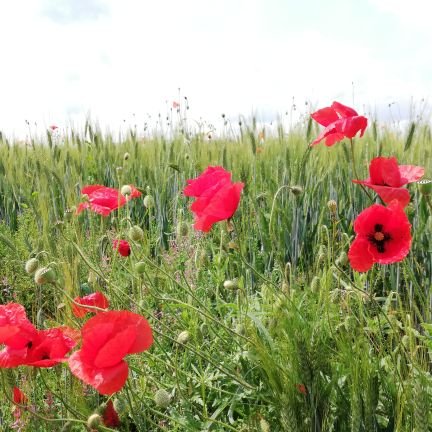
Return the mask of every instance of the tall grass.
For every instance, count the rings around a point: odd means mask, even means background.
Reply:
[[[429,412],[432,387],[430,372],[431,327],[432,223],[427,198],[411,185],[412,201],[408,209],[414,237],[411,254],[400,264],[376,267],[366,274],[352,273],[345,260],[353,234],[352,221],[371,202],[353,180],[348,143],[310,148],[308,142],[315,132],[311,123],[260,143],[254,127],[243,126],[240,136],[207,142],[203,136],[139,139],[134,132],[121,143],[87,125],[85,132],[20,146],[2,137],[0,144],[0,302],[21,301],[39,328],[60,325],[79,326],[83,323],[71,315],[70,298],[100,289],[108,295],[113,309],[129,309],[148,317],[154,330],[155,343],[151,350],[130,360],[131,375],[126,388],[115,397],[116,406],[121,408],[122,430],[219,431],[428,431],[432,425]],[[72,377],[66,367],[58,366],[53,370],[3,370],[0,416],[3,426],[12,428],[10,388],[17,384],[28,394],[32,407],[24,412],[25,431],[86,430],[85,420],[107,400]],[[222,165],[246,186],[231,228],[221,222],[206,236],[193,232],[189,201],[181,194],[187,179],[198,175],[208,165]],[[376,155],[397,156],[400,163],[423,165],[429,177],[432,171],[430,126],[415,124],[405,135],[373,125],[365,138],[354,143],[359,175],[365,179],[369,160]],[[98,183],[114,187],[132,183],[154,199],[154,207],[146,208],[141,197],[106,219],[88,212],[76,217],[69,209],[79,204],[81,186]],[[36,254],[42,264],[51,263],[59,277],[55,285],[37,286],[24,271],[24,262]],[[111,239],[126,236],[129,225],[139,224],[145,231],[144,240],[132,244],[133,253],[126,261],[112,252]],[[170,404],[164,408],[153,399],[160,388],[170,393]],[[138,276],[133,267],[138,260],[146,262],[146,272]],[[328,206],[328,200],[336,201],[336,209]],[[190,230],[179,229],[186,223]]]

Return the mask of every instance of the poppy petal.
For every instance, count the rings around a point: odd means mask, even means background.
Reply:
[[[128,377],[128,366],[126,362],[122,361],[114,366],[107,368],[97,368],[86,362],[82,356],[81,349],[71,355],[68,360],[68,364],[73,375],[74,375],[85,383],[92,386],[100,393],[106,395],[112,394],[122,389]]]
[[[350,247],[348,254],[350,264],[353,269],[359,272],[364,272],[369,270],[373,266],[374,260],[372,255],[369,250],[369,242],[361,237],[357,237],[353,242]]]
[[[231,181],[231,173],[230,173],[219,166],[209,166],[198,178],[192,179],[187,180],[187,185],[183,191],[184,195],[187,196],[199,197],[201,196],[210,190],[212,190],[216,187],[219,187],[226,183]]]
[[[331,106],[332,109],[343,118],[349,117],[358,116],[358,114],[354,109],[344,105],[338,102],[334,101]]]
[[[399,166],[399,170],[403,183],[403,184],[415,182],[421,179],[424,175],[425,171],[423,167],[411,165],[401,165]]]
[[[406,207],[410,201],[410,195],[408,190],[404,188],[397,188],[385,186],[381,186],[375,185],[365,181],[353,180],[354,183],[362,184],[368,187],[373,190],[377,193],[384,203],[388,204],[394,200],[396,200],[400,203],[402,207]]]
[[[87,306],[94,306],[103,309],[109,308],[109,302],[102,292],[96,290],[96,292],[83,297],[77,297],[73,300],[78,303],[84,306],[79,306],[74,303],[72,306],[72,311],[75,317],[79,318],[84,317],[88,313],[96,313],[97,311],[93,309],[84,307]]]
[[[329,126],[332,123],[339,119],[338,115],[332,107],[327,107],[322,109],[321,109],[311,114],[311,117],[321,125],[325,127]]]

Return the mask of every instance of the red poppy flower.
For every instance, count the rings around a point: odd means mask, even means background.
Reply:
[[[10,303],[5,305],[0,305],[0,344],[3,344],[12,349],[21,349],[25,347],[29,341],[33,340],[37,334],[37,330],[28,319],[24,308],[22,305],[15,303]]]
[[[71,355],[68,361],[71,371],[75,376],[93,387],[102,394],[111,394],[120,390],[124,385],[128,376],[128,365],[123,358],[127,355],[141,352],[147,350],[153,343],[152,331],[147,321],[141,316],[128,311],[109,311],[100,313],[88,320],[82,329],[82,348]]]
[[[417,181],[424,175],[424,168],[419,166],[409,165],[398,165],[396,157],[375,157],[370,163],[369,169],[370,177],[365,180],[353,180],[354,183],[362,184],[374,190],[381,198],[385,203],[389,203],[396,198],[403,207],[409,204],[410,198],[409,191],[401,186]]]
[[[49,128],[51,131],[55,131],[57,128],[58,130],[58,126],[53,124],[54,125],[49,126]]]
[[[173,101],[172,103],[172,107],[175,109],[176,109],[180,107],[180,105],[177,101]]]
[[[374,263],[385,264],[390,264],[403,260],[409,252],[412,240],[410,230],[411,226],[407,217],[402,207],[398,201],[394,199],[388,207],[376,204],[373,205],[361,212],[354,222],[354,230],[357,235],[349,250],[348,255],[352,269],[362,272],[369,270]]]
[[[113,249],[118,251],[120,255],[124,257],[128,257],[131,253],[131,249],[129,243],[125,240],[119,240],[115,239],[114,241],[113,239]]]
[[[109,302],[102,292],[97,291],[97,292],[88,295],[83,297],[77,297],[73,300],[78,303],[84,306],[79,306],[75,304],[72,304],[72,311],[75,317],[82,318],[88,313],[96,313],[99,311],[89,308],[84,307],[87,306],[94,306],[103,309],[107,309],[109,306]]]
[[[298,391],[304,395],[307,395],[307,390],[305,385],[303,384],[296,384],[296,387]]]
[[[13,402],[16,404],[23,405],[27,403],[28,399],[27,397],[18,387],[14,386],[13,389]]]
[[[355,110],[338,102],[333,102],[331,106],[319,110],[311,114],[311,117],[325,128],[313,142],[311,145],[315,145],[325,139],[325,146],[331,146],[345,138],[352,138],[359,132],[362,137],[367,126],[367,119],[363,116],[359,116]]]
[[[27,343],[25,347],[17,349],[7,345],[0,353],[0,367],[9,368],[24,365],[39,367],[51,367],[61,362],[65,361],[65,355],[76,345],[76,341],[65,334],[61,328],[55,328],[36,332],[38,333]]]
[[[120,421],[119,416],[114,407],[112,400],[110,399],[107,403],[104,411],[102,415],[103,422],[105,426],[110,427],[116,427],[120,426]]]
[[[93,211],[104,216],[108,215],[113,211],[125,205],[128,200],[141,196],[141,192],[131,185],[131,194],[126,197],[121,194],[119,190],[101,185],[92,185],[82,188],[81,193],[88,196],[88,201],[80,203],[75,214],[80,214],[85,209],[89,208]]]
[[[244,184],[240,182],[236,183],[231,183],[231,174],[219,166],[209,166],[198,178],[187,180],[188,185],[182,190],[186,196],[197,197],[190,209],[195,213],[195,229],[206,232],[210,230],[213,224],[220,221],[231,218],[237,209]]]

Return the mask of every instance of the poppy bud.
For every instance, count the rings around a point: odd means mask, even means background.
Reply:
[[[167,408],[170,404],[171,400],[171,396],[170,395],[167,391],[163,389],[158,389],[160,390],[157,390],[154,396],[154,400],[157,406],[163,408]]]
[[[177,234],[180,236],[185,237],[188,235],[189,231],[189,226],[187,223],[183,222],[177,225]]]
[[[432,193],[432,180],[426,179],[424,179],[417,182],[419,186],[420,193],[426,196],[431,195]]]
[[[147,208],[151,208],[154,207],[154,199],[152,195],[146,195],[144,198],[143,202],[145,207]]]
[[[126,161],[129,159],[130,155],[127,151],[126,153],[124,153],[123,159]]]
[[[99,414],[95,413],[91,415],[90,415],[87,420],[87,426],[90,430],[98,428],[100,426],[102,422],[102,418]]]
[[[329,210],[332,215],[335,215],[337,210],[337,202],[334,200],[330,200],[327,202],[327,206]]]
[[[187,343],[188,342],[190,337],[190,333],[189,332],[185,330],[186,331],[182,331],[178,336],[176,342],[183,345]]]
[[[126,196],[127,196],[131,195],[132,191],[131,187],[129,186],[131,185],[123,185],[121,188],[121,195]]]
[[[226,280],[223,285],[225,289],[236,289],[238,288],[238,284],[236,279],[232,280]]]
[[[38,260],[35,258],[30,258],[25,264],[25,271],[29,274],[31,275],[34,274],[38,267]]]
[[[295,186],[290,187],[291,192],[296,196],[300,196],[303,192],[303,188],[300,186],[297,185]]]
[[[34,280],[36,284],[40,285],[53,282],[56,280],[56,276],[54,271],[52,268],[48,267],[43,267],[38,269],[35,273]]]
[[[137,262],[134,267],[137,274],[143,274],[145,272],[146,266],[144,262],[140,261],[141,262]]]
[[[144,232],[143,231],[139,226],[135,225],[136,226],[132,226],[129,230],[129,236],[133,241],[137,241],[141,240],[144,236]]]
[[[260,428],[261,432],[270,432],[270,426],[268,422],[263,418],[261,418],[259,424],[260,424]]]

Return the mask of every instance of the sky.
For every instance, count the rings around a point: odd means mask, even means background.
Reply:
[[[265,122],[294,112],[307,113],[312,109],[327,106],[334,100],[353,106],[361,113],[373,113],[382,121],[390,119],[400,121],[425,112],[432,100],[432,24],[432,2],[427,0],[71,0],[16,0],[0,2],[0,131],[17,136],[26,135],[30,129],[45,130],[51,123],[65,129],[73,125],[78,128],[87,117],[112,130],[136,123],[139,132],[145,123],[161,114],[165,116],[174,101],[189,102],[188,116],[198,121],[205,119],[217,125],[223,112],[231,121],[254,113]]]

